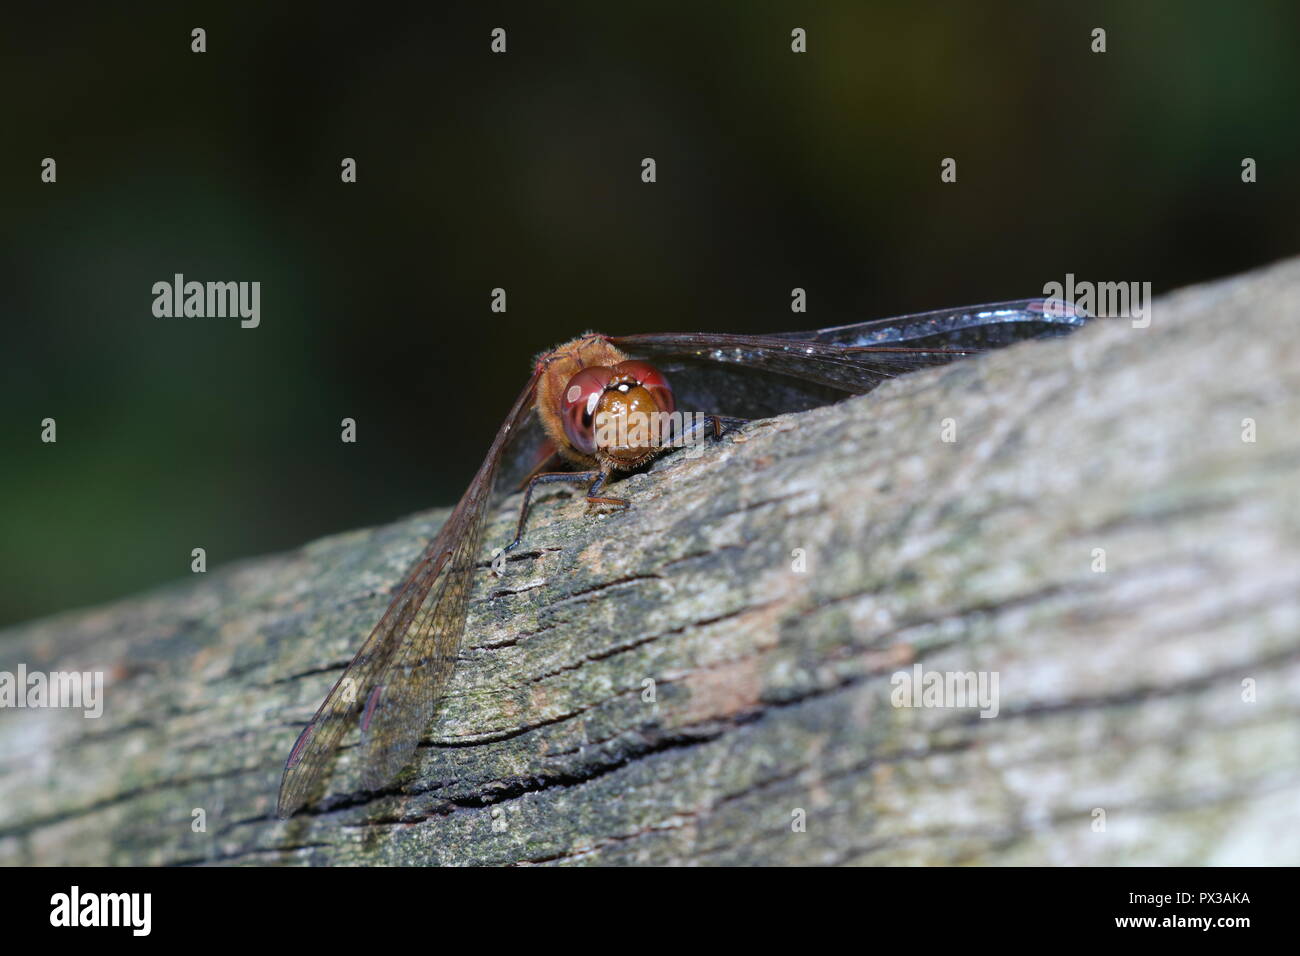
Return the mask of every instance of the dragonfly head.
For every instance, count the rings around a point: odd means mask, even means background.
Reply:
[[[570,378],[562,396],[562,419],[566,438],[579,453],[606,460],[620,469],[634,468],[653,455],[669,434],[669,417],[676,407],[672,392],[664,375],[645,361],[628,360],[609,366],[591,366],[580,370]]]

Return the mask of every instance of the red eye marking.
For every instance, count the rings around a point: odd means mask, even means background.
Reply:
[[[579,371],[569,380],[562,398],[561,416],[566,437],[575,449],[582,454],[590,455],[595,452],[594,417],[600,397],[614,376],[613,370],[603,366],[592,366]]]

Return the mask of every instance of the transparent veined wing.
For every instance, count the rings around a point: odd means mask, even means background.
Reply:
[[[681,407],[751,418],[802,410],[868,391],[886,380],[914,370],[944,364],[1022,340],[1068,334],[1089,318],[1070,304],[1042,298],[934,311],[821,329],[761,335],[714,333],[654,333],[611,337],[611,343],[635,356],[649,359],[669,375]]]
[[[375,790],[387,783],[409,762],[447,684],[463,635],[472,576],[482,542],[485,517],[503,452],[531,413],[537,377],[535,373],[506,417],[476,475],[449,518],[410,569],[383,616],[295,742],[284,768],[276,810],[285,819],[308,801],[328,770],[341,738],[359,717],[362,731],[361,756],[363,785]]]

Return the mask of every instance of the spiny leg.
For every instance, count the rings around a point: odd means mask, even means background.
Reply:
[[[703,433],[711,433],[713,438],[719,438],[726,431],[746,425],[750,420],[714,415],[706,415],[696,419],[675,436],[672,441],[673,446],[689,444],[694,437]]]
[[[589,504],[607,504],[627,508],[629,504],[629,499],[604,496],[599,494],[609,475],[609,472],[601,472],[588,489],[586,499]]]
[[[713,415],[708,418],[713,423],[714,435],[715,438],[721,437],[724,432],[739,428],[750,423],[749,419],[737,418]]]
[[[603,480],[603,475],[597,471],[587,471],[583,472],[553,472],[534,475],[528,484],[521,507],[516,536],[503,550],[509,552],[520,544],[533,492],[537,485],[559,482],[569,482],[594,481],[592,488]]]
[[[627,499],[599,494],[609,477],[609,471],[585,471],[581,472],[551,472],[534,474],[528,482],[521,508],[515,537],[502,551],[509,552],[520,544],[534,488],[540,483],[592,481],[587,490],[586,499],[588,504],[605,504],[627,509],[630,503]],[[708,415],[697,419],[675,436],[672,444],[687,444],[693,436],[708,429],[716,439],[721,436],[724,432],[747,424],[749,420],[715,415]]]

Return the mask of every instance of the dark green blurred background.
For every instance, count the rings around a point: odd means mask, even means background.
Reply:
[[[539,350],[583,330],[773,330],[1035,294],[1050,279],[1151,280],[1157,292],[1300,253],[1300,6],[1293,2],[1064,4],[606,3],[424,6],[419,13],[367,4],[345,17],[317,5],[175,11],[173,4],[139,5],[131,11],[8,10],[0,40],[3,93],[0,424],[0,624],[106,599],[189,574],[190,548],[205,546],[211,566],[456,500]],[[151,285],[178,272],[197,280],[261,280],[262,327],[243,331],[235,320],[153,318]],[[809,315],[790,315],[791,287],[808,289]],[[509,53],[489,54],[489,30],[507,28]],[[343,156],[359,160],[359,184],[339,183]],[[208,53],[189,53],[191,27],[208,29]],[[940,184],[939,161],[958,159],[958,184]],[[358,419],[359,443],[339,442],[342,417]],[[809,53],[790,53],[792,27],[808,29]],[[58,160],[58,184],[38,181],[43,156]],[[492,287],[507,288],[509,312],[489,313]],[[1259,161],[1259,183],[1241,184],[1242,157]],[[40,443],[42,418],[58,419],[58,444]],[[658,160],[658,184],[640,183],[643,156]],[[1108,30],[1106,54],[1089,52],[1092,27]]]

